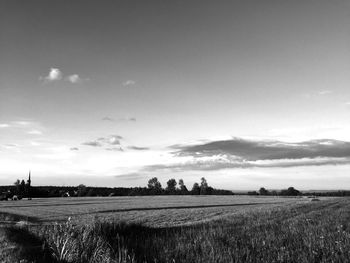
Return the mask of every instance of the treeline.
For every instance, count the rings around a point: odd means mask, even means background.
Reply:
[[[338,190],[340,191],[318,192],[304,192],[303,195],[312,196],[330,196],[339,197],[350,196],[350,191],[342,190]]]
[[[132,196],[155,195],[233,195],[233,192],[228,190],[216,189],[208,185],[207,181],[203,176],[200,183],[194,183],[191,189],[188,189],[181,178],[178,182],[174,179],[168,180],[167,185],[164,189],[156,177],[149,179],[147,187],[113,187],[115,188],[107,187],[91,187],[81,184],[78,186],[30,186],[30,197],[35,198],[58,197],[82,197],[86,196],[90,197],[97,196]],[[17,185],[12,185],[10,186],[0,186],[0,192],[12,193],[7,196],[10,198],[15,194],[19,194]]]
[[[248,195],[252,195],[271,196],[295,196],[302,195],[302,193],[298,190],[293,187],[289,187],[288,189],[284,189],[280,191],[273,190],[271,191],[268,190],[263,187],[262,187],[257,191],[252,191],[248,192]]]
[[[313,191],[306,192],[302,192],[298,190],[293,187],[289,187],[288,189],[284,189],[280,191],[272,190],[268,190],[263,187],[262,187],[257,191],[251,191],[246,194],[251,195],[272,196],[330,196],[339,197],[350,196],[350,191],[343,190],[335,191],[325,191],[311,192]]]

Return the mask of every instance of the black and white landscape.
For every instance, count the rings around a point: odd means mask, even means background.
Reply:
[[[350,260],[348,211],[350,207],[346,196],[350,196],[350,30],[350,3],[346,0],[231,0],[162,0],[60,0],[0,0],[0,200],[0,262],[346,262]]]

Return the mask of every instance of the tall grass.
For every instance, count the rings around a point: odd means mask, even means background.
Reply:
[[[350,262],[350,203],[348,199],[338,199],[282,208],[275,208],[269,211],[249,213],[228,218],[190,226],[159,228],[146,227],[139,224],[130,224],[119,222],[95,221],[87,225],[74,225],[70,220],[65,223],[52,226],[45,226],[31,230],[45,241],[45,248],[50,254],[55,262],[215,262]]]

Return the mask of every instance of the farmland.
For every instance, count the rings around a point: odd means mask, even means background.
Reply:
[[[350,200],[343,198],[330,198],[312,202],[307,198],[250,197],[244,196],[203,196],[199,197],[183,196],[155,196],[151,197],[44,199],[26,201],[1,203],[2,221],[31,220],[31,224],[20,227],[7,226],[2,229],[2,237],[0,245],[7,248],[2,251],[1,261],[8,262],[24,258],[30,262],[245,262],[348,262],[350,258]]]
[[[158,227],[179,225],[212,220],[239,213],[268,209],[275,207],[305,202],[309,201],[303,198],[269,197],[231,196],[141,196],[137,197],[101,197],[79,198],[58,198],[25,200],[4,202],[0,202],[0,212],[17,215],[32,222],[45,223],[60,221],[64,221],[68,218],[90,221],[93,218],[114,219],[123,220],[129,222],[140,222],[149,226]]]

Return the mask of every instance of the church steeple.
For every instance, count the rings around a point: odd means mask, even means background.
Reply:
[[[27,182],[28,186],[32,185],[31,184],[31,171],[29,171],[29,174]]]

